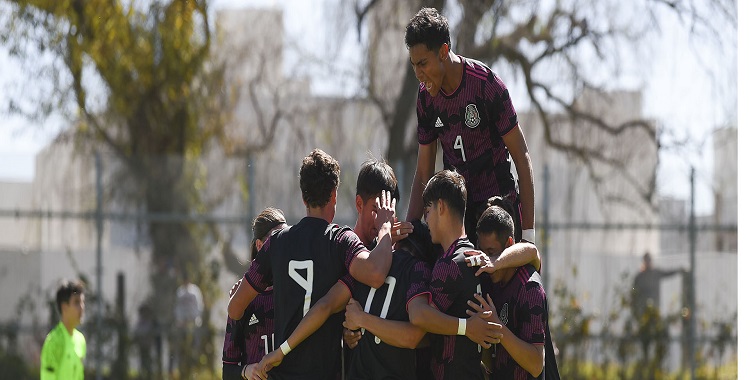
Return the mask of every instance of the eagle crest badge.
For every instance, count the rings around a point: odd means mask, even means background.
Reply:
[[[466,108],[465,117],[465,121],[466,125],[470,128],[474,128],[478,126],[481,120],[479,114],[478,110],[475,104],[469,104]]]

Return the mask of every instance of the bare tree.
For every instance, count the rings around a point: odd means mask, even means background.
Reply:
[[[609,82],[621,74],[628,54],[633,54],[635,62],[648,53],[647,38],[659,32],[661,13],[673,13],[697,36],[708,38],[721,49],[735,49],[736,38],[721,38],[715,25],[726,22],[735,30],[737,25],[736,2],[732,0],[716,0],[705,2],[694,0],[649,0],[630,2],[576,0],[548,2],[537,0],[461,0],[450,2],[435,0],[401,2],[384,0],[353,1],[343,0],[341,6],[351,8],[360,38],[364,35],[369,55],[363,75],[367,85],[367,95],[381,110],[383,121],[389,131],[388,158],[405,169],[402,173],[412,174],[416,155],[413,117],[418,86],[407,60],[403,39],[403,30],[410,17],[421,7],[434,7],[448,14],[452,27],[453,51],[500,68],[500,77],[517,79],[524,87],[511,89],[511,94],[523,91],[544,127],[544,140],[548,146],[566,153],[586,167],[594,183],[601,183],[605,172],[613,170],[625,177],[633,192],[646,204],[654,204],[656,170],[646,173],[634,173],[628,165],[628,156],[610,149],[603,149],[599,138],[565,139],[556,130],[562,113],[566,121],[595,134],[603,133],[609,141],[621,142],[636,136],[640,143],[661,149],[660,132],[654,122],[640,117],[623,120],[612,119],[590,111],[577,102],[584,93],[592,90],[604,93],[610,89]]]

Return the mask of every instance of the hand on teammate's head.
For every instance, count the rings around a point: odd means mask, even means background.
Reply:
[[[376,198],[376,224],[379,228],[386,224],[390,226],[395,215],[395,205],[396,199],[391,197],[391,193],[388,191],[382,191],[381,195]]]
[[[397,217],[396,220],[391,227],[391,234],[392,240],[394,244],[407,238],[413,231],[413,225],[409,222],[405,222],[397,221]]]

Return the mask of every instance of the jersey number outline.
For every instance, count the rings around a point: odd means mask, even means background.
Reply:
[[[457,135],[457,136],[454,143],[453,148],[461,151],[461,156],[463,160],[463,162],[466,162],[466,158],[463,141],[461,135]]]
[[[311,298],[313,290],[313,260],[308,260],[300,261],[294,260],[290,260],[288,269],[288,273],[291,279],[292,279],[305,290],[303,309],[303,317],[306,315],[310,308],[311,304]],[[304,277],[297,271],[305,268],[306,272],[306,276]]]
[[[385,284],[387,284],[388,288],[386,293],[386,297],[379,317],[385,320],[391,303],[392,297],[396,284],[396,279],[391,276],[387,276],[385,280]],[[374,296],[377,289],[371,287],[364,308],[364,312],[369,313]],[[377,335],[375,338],[375,343],[378,344],[382,341]],[[362,331],[364,334],[364,327]]]
[[[272,347],[274,346],[275,342],[275,336],[273,332],[271,335],[271,340],[270,345],[269,347],[268,336],[267,334],[262,335],[261,338],[264,342],[265,353],[266,355],[270,352],[272,351]]]

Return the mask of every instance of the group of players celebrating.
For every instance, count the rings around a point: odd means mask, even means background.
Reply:
[[[303,159],[299,174],[300,188],[308,216],[289,227],[280,209],[266,208],[256,219],[253,226],[252,264],[230,293],[223,357],[223,379],[530,379],[559,377],[549,330],[546,294],[540,280],[541,261],[534,240],[534,194],[531,159],[506,86],[485,64],[451,52],[448,21],[433,8],[423,8],[408,22],[405,39],[414,72],[420,82],[417,108],[419,152],[405,222],[395,219],[395,206],[400,197],[397,179],[391,167],[381,159],[363,162],[356,184],[357,220],[354,229],[334,224],[340,172],[338,161],[318,148]],[[434,173],[438,139],[442,145],[444,170]],[[518,172],[518,187],[511,171],[511,157]]]

